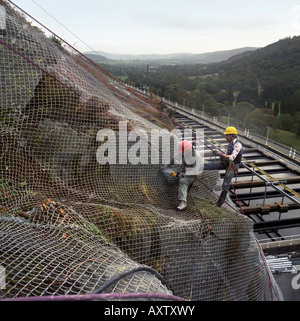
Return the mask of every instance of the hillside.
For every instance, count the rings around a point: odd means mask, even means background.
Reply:
[[[205,63],[205,64],[210,63],[218,62],[229,59],[231,57],[245,52],[254,51],[258,49],[254,47],[245,47],[236,49],[212,52],[198,54],[186,53],[162,54],[137,55],[125,54],[113,54],[101,51],[96,52],[86,52],[85,55],[97,62],[101,63],[102,62],[113,64],[117,61],[124,64],[125,63],[129,64],[132,63],[136,64],[153,63],[157,65],[169,65],[167,64],[175,65]]]
[[[266,100],[277,100],[283,101],[288,94],[293,95],[300,87],[300,37],[294,37],[281,40],[264,48],[259,49],[253,52],[239,55],[232,58],[224,62],[211,66],[211,72],[219,72],[219,81],[228,88],[231,86],[236,90],[243,92],[246,86],[250,86],[255,90],[257,87],[257,81],[258,79],[263,90],[262,97]],[[296,110],[289,110],[293,113]]]
[[[178,188],[167,183],[172,173],[162,167],[170,158],[181,139],[179,135],[170,134],[176,145],[170,143],[169,150],[161,148],[160,140],[175,126],[163,112],[164,106],[153,96],[149,102],[141,99],[85,57],[67,50],[24,21],[24,17],[0,0],[0,10],[7,23],[0,31],[0,72],[1,76],[0,101],[0,265],[5,272],[5,278],[1,276],[0,299],[27,298],[44,296],[64,300],[70,295],[79,296],[97,294],[96,300],[126,300],[127,295],[135,295],[135,300],[156,298],[207,301],[265,300],[282,299],[276,282],[268,277],[270,273],[253,233],[253,221],[229,207],[218,208],[210,204],[218,199],[214,192],[218,184],[219,174],[216,170],[200,173],[189,192],[188,207],[184,213],[176,211]],[[161,136],[151,139],[158,131]]]
[[[201,110],[205,105],[205,112],[213,116],[219,117],[231,115],[231,120],[237,125],[264,134],[267,127],[292,131],[300,137],[300,37],[294,37],[284,39],[254,51],[241,53],[221,62],[206,64],[194,64],[154,67],[150,64],[149,73],[147,73],[145,64],[141,66],[122,66],[122,73],[128,76],[127,82],[139,87],[143,84],[149,84],[151,91],[163,97],[187,106]],[[118,76],[120,71],[120,65],[117,70],[107,66]],[[242,104],[238,110],[232,107],[237,104]],[[254,111],[255,107],[261,109],[265,108],[269,110]],[[258,122],[258,119],[266,119],[263,123]]]

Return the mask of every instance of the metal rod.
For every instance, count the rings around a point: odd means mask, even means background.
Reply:
[[[268,185],[266,181],[265,186],[265,190],[263,202],[263,207],[265,205],[265,201],[267,192],[267,187]]]
[[[278,187],[274,185],[279,184],[281,183],[279,182],[270,182],[265,178],[261,175],[257,173],[246,165],[243,161],[241,164],[243,166],[255,175],[261,179],[267,183],[265,184],[267,184],[271,185],[274,189],[278,191],[285,196],[291,200],[299,205],[300,205],[300,201],[297,200],[293,197],[289,195]]]

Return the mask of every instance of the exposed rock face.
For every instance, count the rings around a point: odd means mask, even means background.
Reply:
[[[82,60],[73,56],[47,39],[6,6],[0,6],[0,38],[3,43],[0,47],[0,75],[1,79],[0,96],[0,139],[1,143],[0,160],[1,203],[0,212],[0,264],[6,268],[7,288],[0,293],[1,297],[78,294],[89,293],[115,276],[127,270],[145,265],[150,266],[162,275],[173,292],[153,273],[142,271],[120,280],[105,292],[153,292],[171,294],[194,300],[270,300],[276,284],[270,283],[267,271],[252,233],[252,221],[228,209],[219,209],[209,203],[216,198],[212,192],[217,183],[218,177],[217,173],[204,172],[199,178],[205,185],[196,182],[190,192],[188,211],[182,214],[175,211],[177,188],[166,185],[160,170],[160,165],[99,165],[96,160],[96,153],[99,143],[96,139],[98,130],[105,128],[116,130],[119,120],[127,120],[130,129],[140,126],[149,131],[149,122],[138,116],[134,117],[132,110],[136,109],[140,114],[146,113],[143,103],[115,88],[109,79]],[[131,112],[124,104],[131,106]],[[157,123],[163,123],[161,117]]]
[[[37,160],[43,163],[54,180],[64,185],[69,185],[85,174],[90,163],[95,160],[95,152],[93,149],[94,141],[94,137],[86,134],[74,131],[67,123],[61,123],[57,121],[53,121],[49,119],[44,120],[39,122],[37,128],[32,133],[32,138],[29,144],[35,146],[32,150]]]
[[[38,41],[44,38],[40,31],[34,32],[31,27],[28,33],[29,28],[28,24],[11,14],[7,7],[1,6],[2,10],[2,22],[0,32],[0,38],[9,48],[1,43],[0,50],[0,61],[1,71],[6,71],[1,73],[1,98],[0,102],[2,109],[6,107],[6,112],[16,117],[20,111],[24,108],[33,95],[36,87],[42,77],[42,71],[37,68],[32,68],[32,65],[26,60],[20,56],[21,55],[45,68],[51,61],[50,48],[42,41]],[[30,77],[30,82],[26,82],[26,77]],[[15,52],[21,53],[19,55]]]

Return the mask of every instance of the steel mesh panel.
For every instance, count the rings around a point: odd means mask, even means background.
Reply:
[[[117,275],[134,268],[148,266],[163,276],[166,284],[152,271],[138,271],[121,279],[105,289],[105,293],[147,293],[172,294],[183,298],[195,300],[270,300],[280,298],[280,293],[270,275],[252,233],[252,222],[229,207],[220,209],[209,203],[217,199],[213,192],[218,184],[219,175],[215,172],[203,172],[190,191],[188,210],[183,213],[175,212],[175,205],[177,189],[166,184],[164,176],[160,170],[161,164],[131,164],[101,165],[96,161],[97,149],[102,143],[96,140],[98,131],[104,129],[116,131],[118,137],[120,122],[127,121],[127,129],[137,131],[141,129],[148,135],[153,128],[172,130],[175,125],[161,112],[162,108],[152,96],[149,104],[134,95],[87,60],[50,40],[40,31],[30,25],[23,17],[4,2],[0,3],[5,9],[5,29],[0,30],[1,109],[0,114],[0,265],[6,269],[6,287],[0,291],[0,298],[36,296],[87,294],[91,293]],[[164,154],[159,150],[161,160]]]

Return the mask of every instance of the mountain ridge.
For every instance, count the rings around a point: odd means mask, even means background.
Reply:
[[[169,61],[185,63],[209,63],[218,62],[229,59],[233,56],[246,52],[253,51],[260,49],[259,47],[243,47],[234,49],[217,51],[202,53],[182,53],[160,54],[136,54],[138,55],[130,54],[115,54],[109,53],[102,51],[91,51],[84,53],[90,58],[97,61],[108,62],[108,60],[129,61],[151,61],[158,62]]]

